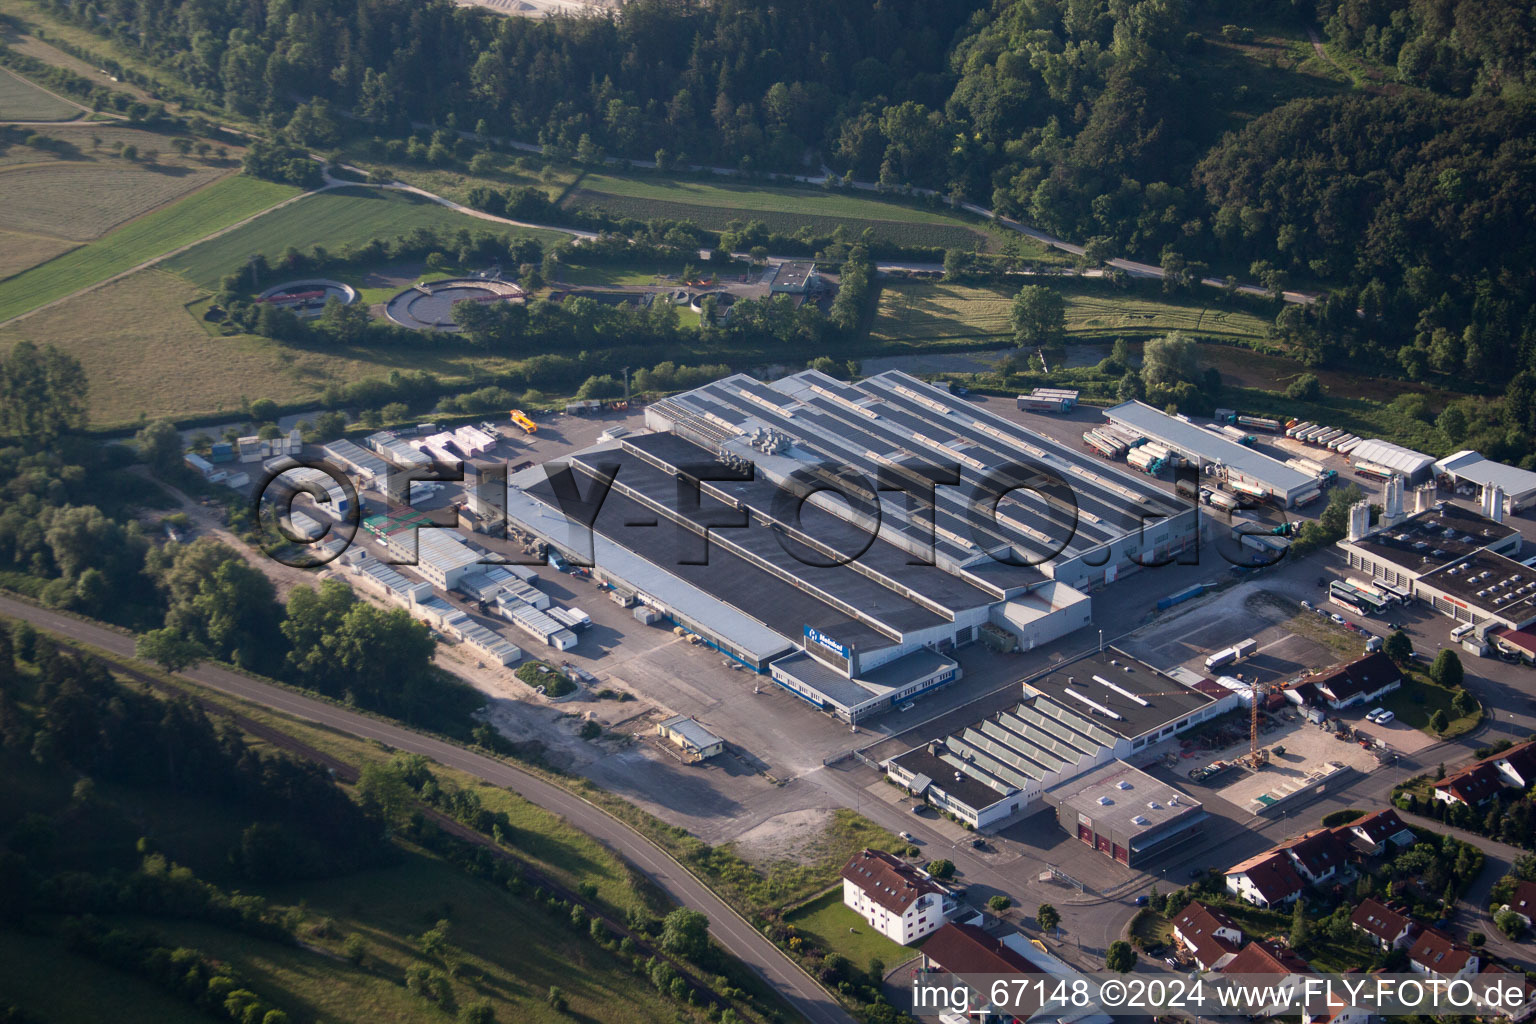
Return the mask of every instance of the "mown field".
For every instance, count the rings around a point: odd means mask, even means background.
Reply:
[[[584,176],[564,202],[569,208],[601,208],[615,216],[646,220],[659,218],[690,221],[707,230],[723,230],[731,220],[760,221],[772,231],[792,235],[807,227],[816,235],[830,235],[840,226],[857,237],[870,228],[876,237],[896,244],[982,250],[998,248],[998,240],[982,223],[942,211],[921,209],[838,192],[756,185],[717,184],[694,181],[593,175]]]
[[[0,230],[0,281],[72,249],[77,243],[57,238]]]
[[[69,70],[90,80],[109,85],[115,90],[129,94],[142,101],[150,102],[153,98],[136,86],[122,81],[112,82],[97,68],[70,55],[29,33],[16,31],[11,25],[0,27],[0,39],[13,50],[54,66]]]
[[[81,116],[81,108],[60,98],[37,86],[8,69],[0,69],[0,120],[19,121],[43,121],[68,120]]]
[[[165,262],[165,269],[182,274],[204,289],[215,289],[225,275],[240,270],[254,253],[276,258],[291,246],[305,251],[318,244],[333,252],[377,238],[390,239],[423,227],[439,231],[469,231],[537,237],[549,243],[570,237],[558,232],[520,229],[462,214],[410,193],[363,187],[348,187],[313,195],[231,232],[201,244]]]
[[[146,215],[108,233],[104,237],[0,283],[0,322],[75,292],[155,258],[299,194],[296,188],[239,175],[222,179],[172,205]],[[107,309],[107,313],[116,317],[118,311]]]
[[[0,171],[0,192],[8,200],[0,211],[0,227],[81,242],[99,238],[115,227],[176,200],[230,173],[228,168],[204,166],[147,166],[112,157],[85,162],[64,161],[16,166]]]
[[[184,278],[155,269],[135,273],[88,294],[75,297],[0,330],[0,352],[22,339],[60,347],[82,361],[90,386],[87,402],[93,426],[130,426],[140,415],[180,417],[239,410],[242,399],[267,397],[283,403],[314,400],[329,383],[346,384],[362,378],[387,376],[391,370],[427,369],[449,382],[466,382],[477,368],[491,374],[506,367],[508,359],[467,352],[434,349],[318,350],[298,349],[255,336],[220,337],[206,331],[186,307],[207,297]]]
[[[915,950],[898,944],[877,931],[853,910],[842,902],[842,892],[840,887],[785,915],[785,923],[814,938],[820,946],[843,956],[859,967],[865,967],[872,958],[880,958],[889,969],[915,955]]]
[[[870,337],[884,343],[928,346],[952,342],[970,344],[995,342],[1011,336],[1010,312],[1019,284],[973,285],[926,281],[904,281],[887,285],[882,291]],[[1112,292],[1107,286],[1075,281],[1048,282],[1061,289],[1066,300],[1066,330],[1072,340],[1098,340],[1126,337],[1135,341],[1177,329],[1193,336],[1236,340],[1264,338],[1268,324],[1264,319],[1242,310],[1202,304],[1199,294],[1185,298],[1155,298],[1141,294]]]

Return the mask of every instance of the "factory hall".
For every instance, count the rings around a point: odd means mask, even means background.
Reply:
[[[599,443],[559,461],[513,473],[507,484],[508,528],[593,575],[809,703],[851,722],[905,703],[959,678],[955,649],[978,640],[1006,649],[1033,649],[1089,624],[1093,592],[1149,565],[1165,564],[1201,543],[1199,514],[1153,484],[895,370],[850,384],[811,369],[768,383],[738,374],[648,406],[647,430]]]

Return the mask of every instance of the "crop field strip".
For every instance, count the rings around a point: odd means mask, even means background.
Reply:
[[[841,226],[856,237],[869,227],[883,240],[906,245],[972,249],[994,248],[994,238],[983,225],[943,211],[925,210],[853,195],[804,189],[710,184],[690,181],[668,181],[620,178],[607,175],[587,175],[563,202],[569,208],[600,207],[615,216],[647,220],[657,218],[689,220],[707,230],[722,231],[731,220],[762,222],[772,231],[791,235],[807,227],[820,236],[829,234]]]
[[[80,243],[46,236],[0,230],[0,282],[27,269],[57,257],[75,247]]]
[[[8,200],[0,210],[0,228],[48,235],[74,241],[98,239],[117,226],[174,201],[230,173],[227,169],[204,167],[169,167],[151,168],[117,159],[85,162],[59,161],[0,169],[0,192]]]
[[[80,107],[56,96],[8,69],[0,68],[0,120],[17,121],[45,121],[68,120],[80,117],[83,112]]]
[[[1011,335],[1010,317],[1013,297],[1020,285],[976,286],[927,282],[904,282],[883,288],[871,335],[879,340],[922,344],[949,341],[994,341]],[[1080,285],[1062,286],[1066,303],[1065,324],[1069,335],[1080,340],[1149,336],[1179,329],[1194,335],[1228,338],[1263,338],[1266,321],[1245,311],[1204,306],[1196,301],[1160,300],[1133,294],[1118,295],[1095,293]]]
[[[134,220],[98,240],[0,283],[0,322],[74,293],[197,240],[300,193],[295,188],[236,174],[214,183],[176,203]]]
[[[517,228],[462,214],[412,194],[365,187],[346,187],[313,195],[239,229],[203,243],[165,262],[165,269],[180,273],[205,290],[214,290],[225,275],[242,269],[253,254],[260,253],[275,259],[291,246],[305,251],[318,244],[332,252],[339,252],[349,245],[361,245],[375,238],[388,240],[420,228],[451,232],[463,228],[472,232],[536,237],[548,242],[566,238],[565,233]]]

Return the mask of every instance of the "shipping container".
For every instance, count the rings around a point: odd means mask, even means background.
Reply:
[[[1161,611],[1201,595],[1205,589],[1205,584],[1195,584],[1160,599],[1157,603],[1157,609]]]

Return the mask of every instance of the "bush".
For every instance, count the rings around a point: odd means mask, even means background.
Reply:
[[[987,904],[991,910],[1000,913],[1010,908],[1012,903],[1010,898],[1001,894],[990,897]]]
[[[600,724],[593,720],[587,720],[583,722],[578,731],[579,737],[585,740],[593,740],[602,735],[602,729]]]
[[[1363,816],[1367,812],[1357,809],[1349,808],[1332,812],[1324,816],[1321,823],[1324,827],[1329,828],[1349,823]]]
[[[936,859],[927,866],[928,873],[935,879],[944,880],[953,877],[955,870],[953,862],[947,859]]]

